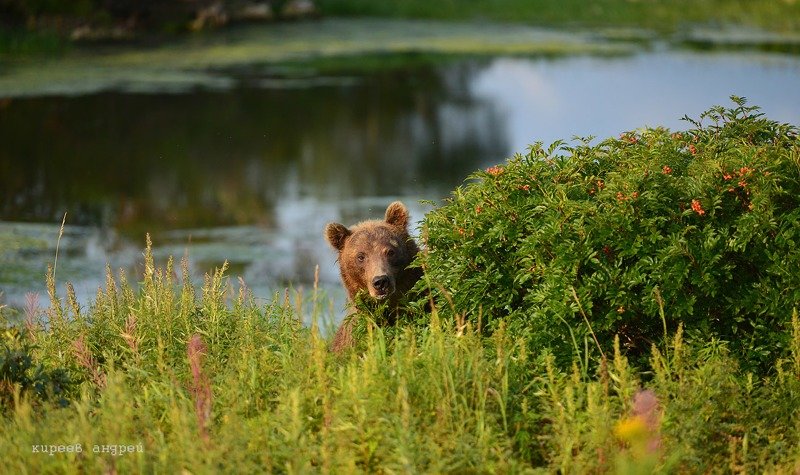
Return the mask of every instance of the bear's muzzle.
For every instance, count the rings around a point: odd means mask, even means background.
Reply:
[[[370,293],[375,299],[381,300],[391,295],[395,290],[395,281],[388,275],[385,274],[374,277],[371,282],[370,289]]]

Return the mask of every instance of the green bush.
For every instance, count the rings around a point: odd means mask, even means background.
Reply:
[[[539,142],[526,154],[472,175],[472,181],[454,191],[447,203],[427,215],[421,227],[426,251],[419,256],[427,278],[419,285],[430,287],[436,306],[443,315],[471,320],[491,333],[504,320],[512,334],[524,336],[534,348],[549,347],[564,361],[588,343],[608,350],[617,333],[627,354],[642,354],[682,322],[689,334],[728,340],[733,353],[749,364],[763,364],[786,351],[786,323],[800,300],[800,141],[795,127],[770,120],[735,96],[733,109],[717,107],[705,112],[690,131],[674,133],[662,128],[640,130],[591,146],[586,139],[574,146],[558,142],[545,150]]]

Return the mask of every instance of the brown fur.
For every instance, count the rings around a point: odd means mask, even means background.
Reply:
[[[337,223],[329,223],[325,229],[326,239],[337,252],[342,281],[351,301],[359,291],[366,291],[372,298],[388,301],[390,308],[396,309],[400,298],[411,289],[422,274],[420,268],[407,268],[420,249],[408,233],[409,215],[407,208],[400,202],[393,202],[388,206],[383,220],[364,221],[349,228]],[[352,337],[353,316],[349,314],[336,333],[332,346],[335,353],[353,345]]]

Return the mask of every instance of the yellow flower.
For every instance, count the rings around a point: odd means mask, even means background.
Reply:
[[[636,442],[645,441],[648,435],[648,430],[645,419],[640,416],[634,416],[618,421],[614,429],[615,435],[622,441],[629,443]]]

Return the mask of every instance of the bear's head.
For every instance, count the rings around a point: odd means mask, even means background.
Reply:
[[[338,259],[343,283],[351,299],[361,290],[365,290],[374,298],[379,300],[388,299],[394,301],[412,287],[421,274],[421,270],[408,268],[419,249],[408,233],[409,215],[407,208],[400,202],[393,202],[387,207],[384,220],[364,221],[349,228],[339,223],[329,223],[325,229],[325,237],[332,247],[338,251]]]

